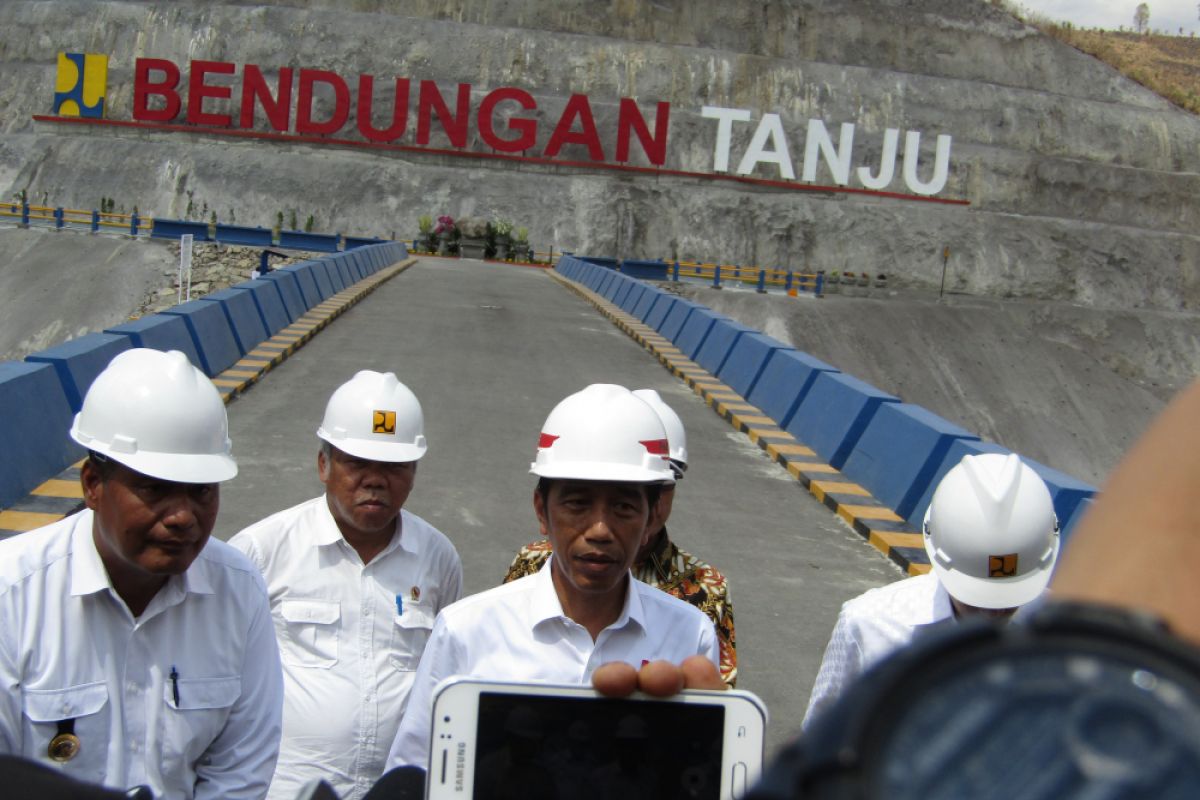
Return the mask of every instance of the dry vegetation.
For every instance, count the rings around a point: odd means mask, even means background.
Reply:
[[[1114,31],[1078,28],[1068,23],[1059,23],[1038,14],[1032,14],[1008,0],[992,0],[995,4],[1004,7],[1026,22],[1062,41],[1109,64],[1127,76],[1192,113],[1200,114],[1200,38],[1193,35],[1169,35],[1163,32],[1136,33],[1132,31]]]

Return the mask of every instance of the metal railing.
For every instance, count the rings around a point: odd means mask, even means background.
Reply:
[[[715,288],[720,288],[725,283],[736,283],[754,287],[760,292],[766,292],[768,287],[782,288],[786,293],[793,296],[800,292],[808,292],[821,297],[827,281],[823,272],[809,273],[752,266],[729,265],[680,260],[669,264],[669,273],[671,280],[678,281],[682,278],[696,278],[709,283]]]
[[[149,235],[153,220],[139,215],[136,211],[130,214],[74,209],[36,205],[18,202],[0,203],[0,217],[18,220],[17,224],[22,227],[38,226],[59,229],[87,229],[91,232],[97,232],[103,229],[116,229],[131,236]]]

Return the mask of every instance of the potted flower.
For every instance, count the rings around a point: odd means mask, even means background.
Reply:
[[[517,227],[514,234],[513,249],[513,254],[514,258],[520,258],[529,262],[533,262],[533,257],[531,249],[528,244],[528,227]]]
[[[419,236],[414,242],[414,249],[418,252],[432,252],[431,234],[433,229],[433,217],[430,215],[421,215],[418,219]]]
[[[509,251],[511,244],[511,235],[513,230],[513,226],[512,222],[502,219],[497,219],[493,224],[493,228],[495,236],[496,258],[503,261],[509,257]]]
[[[457,232],[455,221],[449,215],[442,215],[437,218],[437,224],[433,231],[434,236],[438,238],[438,255],[448,255],[451,242],[454,236]]]
[[[486,238],[488,225],[487,221],[481,218],[467,217],[459,219],[458,226],[460,235],[459,252],[461,257],[481,259],[485,256],[487,244]]]

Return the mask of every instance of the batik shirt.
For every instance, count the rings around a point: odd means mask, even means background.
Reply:
[[[664,527],[657,543],[646,559],[633,565],[632,574],[639,580],[693,605],[703,612],[712,620],[717,633],[720,652],[720,669],[723,680],[732,688],[736,683],[737,663],[733,608],[725,576],[716,569],[677,547],[670,539]],[[513,561],[504,580],[506,583],[539,571],[552,553],[550,542],[544,539],[522,547]]]

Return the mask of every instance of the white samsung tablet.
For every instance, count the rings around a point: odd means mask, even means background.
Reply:
[[[741,796],[761,772],[767,713],[759,697],[744,691],[687,691],[666,700],[639,695],[625,699],[604,698],[589,687],[506,683],[453,678],[441,683],[435,693],[427,797],[481,800],[560,798],[564,800],[673,800],[732,800]]]

